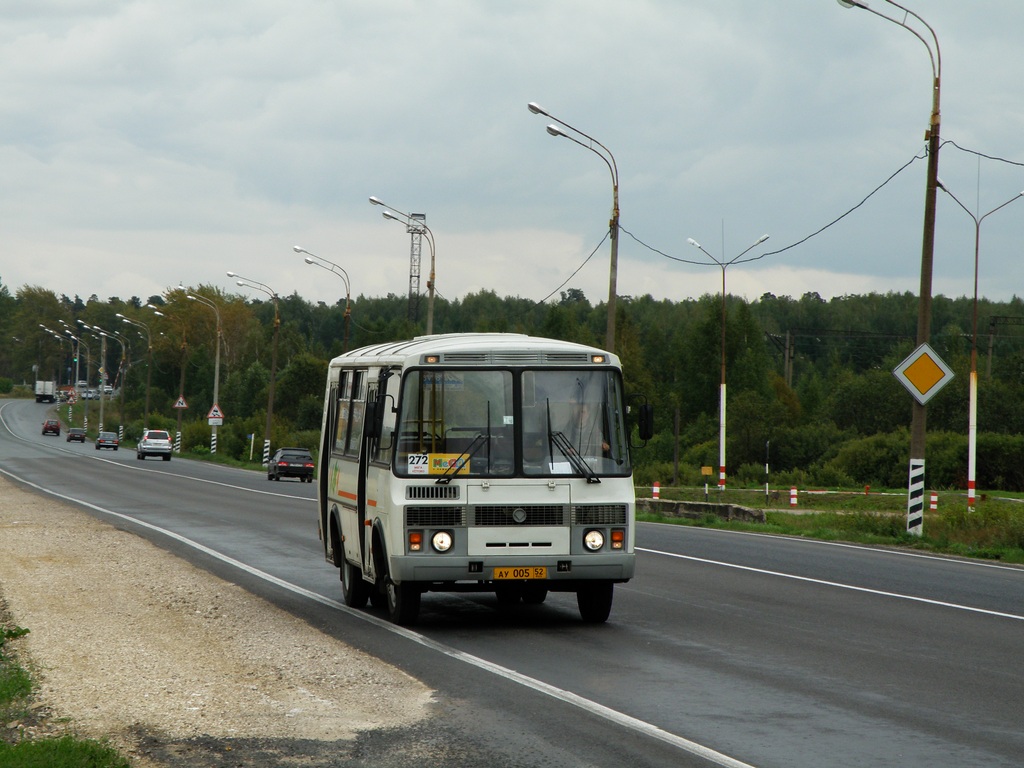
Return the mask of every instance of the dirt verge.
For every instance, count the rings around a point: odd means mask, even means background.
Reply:
[[[0,476],[0,608],[6,603],[10,621],[31,633],[12,643],[31,663],[40,686],[36,696],[37,716],[32,723],[0,723],[8,738],[30,737],[36,732],[68,731],[94,738],[108,738],[142,768],[184,765],[244,766],[327,765],[314,755],[333,755],[331,764],[368,732],[415,726],[427,717],[432,691],[402,672],[323,633],[236,586],[199,570],[139,537],[107,525],[70,506],[36,496]]]

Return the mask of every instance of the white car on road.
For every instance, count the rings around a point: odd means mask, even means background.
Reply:
[[[168,431],[152,429],[150,430],[145,430],[142,437],[137,444],[137,459],[142,460],[149,456],[160,456],[165,461],[171,460],[172,445]]]

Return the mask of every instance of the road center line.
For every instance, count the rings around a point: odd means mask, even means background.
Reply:
[[[880,596],[904,600],[998,617],[1024,621],[1024,616],[909,595],[891,592],[825,580],[774,571],[759,568],[658,550],[635,547],[637,551],[712,565],[825,586]]]

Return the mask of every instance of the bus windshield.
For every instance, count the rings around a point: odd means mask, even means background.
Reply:
[[[581,476],[594,483],[601,476],[629,476],[630,470],[620,378],[616,370],[562,370],[541,368],[521,370],[485,369],[413,369],[406,375],[402,389],[394,452],[396,474],[403,476],[425,475],[444,483],[457,476],[498,477],[529,476]]]

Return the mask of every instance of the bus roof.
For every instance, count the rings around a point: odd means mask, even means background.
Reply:
[[[559,362],[567,365],[592,363],[592,354],[606,355],[608,364],[618,366],[618,358],[597,347],[577,343],[513,333],[457,333],[415,337],[410,340],[387,342],[355,349],[333,359],[331,365],[401,365],[418,361],[422,355],[441,355],[441,363],[468,364],[526,364],[543,362],[549,364]]]

